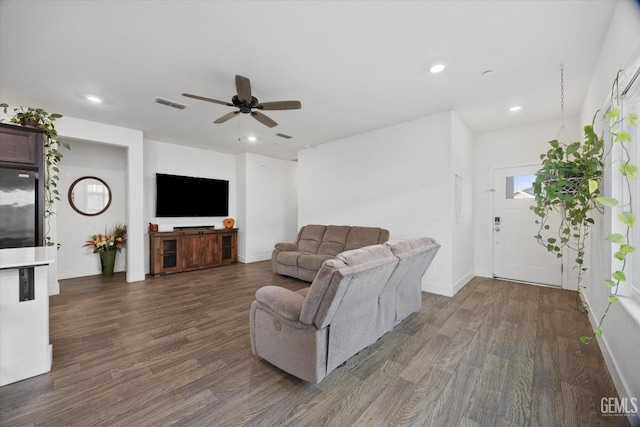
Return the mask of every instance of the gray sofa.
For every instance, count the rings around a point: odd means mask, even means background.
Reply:
[[[386,242],[389,238],[389,231],[381,228],[351,226],[319,225],[308,225],[302,227],[299,232],[295,243],[277,243],[272,253],[272,270],[276,273],[293,277],[309,282],[313,281],[322,264],[325,260],[333,258],[340,253],[345,251]]]
[[[383,245],[374,245],[344,252],[332,259],[326,260],[309,287],[296,292],[278,286],[266,286],[259,289],[250,311],[250,331],[252,352],[277,367],[305,381],[317,383],[337,367],[364,348],[376,342],[381,336],[390,331],[407,316],[421,308],[421,279],[441,246],[429,237],[417,239],[390,241]]]

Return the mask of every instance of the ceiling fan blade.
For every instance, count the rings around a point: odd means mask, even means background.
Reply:
[[[275,102],[268,102],[257,104],[256,108],[263,110],[284,110],[301,109],[301,101],[277,101]]]
[[[239,114],[239,111],[234,111],[232,112],[227,114],[219,118],[213,122],[218,124],[223,123],[229,120]]]
[[[250,80],[247,78],[236,74],[236,85],[238,97],[243,103],[247,104],[251,104],[252,98],[251,91],[251,87]]]
[[[257,111],[252,111],[251,114],[253,118],[254,118],[263,124],[271,128],[277,126],[277,122],[276,122],[264,114]]]
[[[228,102],[218,100],[191,94],[186,93],[182,93],[182,96],[189,97],[191,98],[200,100],[214,103],[229,106],[233,106],[233,104]]]

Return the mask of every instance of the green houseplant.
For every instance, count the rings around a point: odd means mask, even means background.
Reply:
[[[565,143],[555,140],[549,141],[550,147],[548,151],[540,156],[542,167],[537,173],[533,186],[535,203],[531,208],[537,217],[536,222],[541,227],[535,237],[550,252],[561,258],[565,247],[572,249],[576,253],[575,263],[578,270],[578,290],[575,298],[579,311],[586,311],[580,297],[583,275],[586,270],[583,266],[585,253],[585,241],[594,222],[593,215],[594,210],[602,210],[597,201],[600,190],[600,185],[604,176],[605,159],[604,140],[594,132],[593,123],[584,127],[584,141]],[[551,231],[550,218],[557,213],[560,218],[555,229]]]
[[[55,202],[60,200],[60,195],[57,189],[59,178],[58,162],[62,159],[62,154],[59,149],[60,146],[70,150],[70,146],[65,142],[58,139],[58,134],[55,127],[54,122],[63,116],[56,113],[49,113],[42,109],[29,107],[12,107],[5,103],[0,103],[0,109],[1,107],[6,115],[11,107],[14,114],[10,119],[10,122],[18,125],[36,128],[42,130],[46,135],[44,147],[44,158],[46,174],[46,178],[44,184],[44,216],[46,227],[44,231],[45,243],[48,247],[55,245],[50,236],[50,221],[51,217],[54,213],[54,206]]]
[[[584,140],[579,142],[563,143],[556,140],[550,141],[550,149],[541,155],[542,168],[538,171],[533,185],[535,202],[532,208],[540,228],[535,238],[552,253],[561,258],[566,246],[576,253],[575,266],[578,270],[576,300],[579,311],[586,312],[588,308],[580,295],[585,288],[583,282],[584,272],[585,242],[595,221],[594,214],[606,208],[616,209],[617,216],[625,232],[612,234],[604,238],[608,242],[618,246],[613,256],[618,263],[610,278],[604,279],[603,284],[613,290],[608,296],[607,306],[597,324],[592,336],[584,336],[579,339],[586,344],[602,333],[602,325],[611,305],[617,302],[619,287],[625,280],[626,256],[636,250],[630,243],[630,230],[635,221],[632,206],[630,180],[636,178],[639,169],[632,164],[627,146],[633,140],[625,127],[637,125],[637,114],[622,115],[621,98],[618,91],[619,73],[614,82],[611,94],[611,108],[604,117],[609,120],[607,141],[594,131],[594,125],[599,113],[595,115],[591,125],[584,126]],[[612,197],[600,196],[606,167],[615,166],[621,175],[627,200],[624,205]],[[559,225],[553,228],[548,224],[555,211],[560,217]],[[620,144],[619,156],[611,160],[610,155],[615,144]]]

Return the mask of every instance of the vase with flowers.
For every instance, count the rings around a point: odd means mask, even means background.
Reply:
[[[107,231],[103,234],[93,234],[90,239],[86,241],[83,247],[90,247],[93,249],[93,253],[97,253],[100,255],[102,271],[103,276],[112,276],[115,262],[116,253],[121,250],[126,242],[126,234],[127,230],[126,225],[118,224],[113,227],[111,231]]]

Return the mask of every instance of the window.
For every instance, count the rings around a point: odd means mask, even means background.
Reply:
[[[505,199],[530,199],[534,198],[533,187],[533,183],[536,179],[536,175],[521,175],[517,176],[506,176],[506,192]]]

